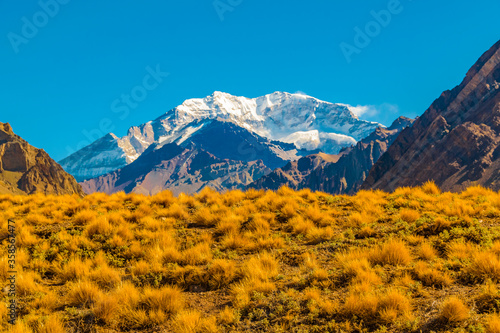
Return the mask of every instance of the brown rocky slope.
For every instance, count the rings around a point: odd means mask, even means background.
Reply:
[[[413,127],[402,132],[393,144],[374,166],[361,188],[367,189],[379,189],[390,191],[402,186],[417,186],[431,179],[445,191],[459,191],[470,185],[478,184],[500,191],[500,40],[492,48],[485,53],[469,71],[462,83],[451,91],[445,91],[415,123]]]
[[[61,166],[51,159],[47,153],[30,145],[24,140],[13,132],[12,127],[7,123],[0,123],[0,194],[33,194],[37,193],[63,195],[64,194],[73,194],[84,195],[82,188],[73,177],[64,171]]]
[[[164,145],[153,145],[149,148],[136,160],[123,168],[99,177],[81,183],[84,190],[87,194],[101,192],[110,194],[122,191],[148,195],[153,195],[165,190],[171,190],[176,196],[181,193],[190,194],[196,193],[207,187],[220,192],[232,189],[243,189],[246,185],[272,171],[265,166],[261,160],[248,162],[237,161],[219,158],[191,143],[186,148],[172,143]]]

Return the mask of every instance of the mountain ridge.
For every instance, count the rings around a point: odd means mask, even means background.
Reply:
[[[379,189],[390,191],[402,186],[413,186],[432,180],[445,191],[459,191],[470,185],[477,184],[484,185],[496,190],[500,189],[500,178],[498,172],[500,165],[500,45],[500,40],[485,52],[471,68],[458,86],[441,94],[415,123],[411,129],[403,132],[389,149],[373,167],[362,188],[367,189]]]

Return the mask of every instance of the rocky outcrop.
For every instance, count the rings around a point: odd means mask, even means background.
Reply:
[[[445,191],[459,191],[473,184],[479,184],[500,191],[500,40],[479,59],[475,65],[470,69],[462,83],[451,91],[445,91],[415,123],[413,127],[402,132],[395,142],[373,167],[362,188],[390,191],[402,186],[417,186],[429,180],[433,181]]]
[[[317,154],[309,155],[296,161],[290,162],[282,168],[278,168],[276,169],[268,175],[261,178],[249,185],[248,188],[272,190],[276,190],[285,185],[293,189],[300,189],[304,187],[304,184],[314,170],[329,163],[335,163],[338,159],[340,155],[329,155],[321,153]]]
[[[72,176],[65,172],[45,151],[36,148],[30,145],[24,140],[13,132],[12,127],[7,123],[0,123],[0,193],[19,194],[32,194],[36,193],[53,194],[75,194],[84,195],[81,187]]]
[[[231,189],[243,189],[246,185],[272,171],[260,161],[244,162],[218,158],[193,144],[186,147],[182,147],[174,143],[163,145],[156,145],[149,148],[134,162],[121,169],[82,183],[83,190],[87,193],[101,192],[111,194],[121,191],[137,193],[148,195],[153,195],[164,190],[170,190],[176,195],[182,193],[191,194],[196,193],[206,187],[219,191]]]
[[[396,138],[403,129],[412,125],[413,120],[405,117],[400,117],[388,128],[379,127],[366,138],[360,141],[354,146],[342,150],[340,154],[336,155],[317,154],[304,157],[297,161],[289,163],[284,167],[275,170],[270,174],[249,185],[251,188],[276,190],[284,185],[297,190],[305,188],[335,194],[351,194],[356,192],[366,178],[370,169]]]

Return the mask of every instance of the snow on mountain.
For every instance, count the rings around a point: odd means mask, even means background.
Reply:
[[[295,144],[298,149],[318,149],[330,154],[336,154],[343,148],[354,144],[374,131],[380,124],[359,119],[353,112],[354,108],[348,105],[330,103],[302,94],[290,94],[283,91],[255,98],[239,97],[220,92],[216,92],[204,98],[190,99],[155,120],[129,130],[127,136],[120,138],[110,134],[68,157],[60,162],[64,169],[73,174],[79,181],[92,178],[117,169],[134,161],[154,142],[164,145],[174,142],[181,144],[204,127],[202,120],[216,119],[231,122],[266,139]],[[296,158],[296,154],[289,154],[291,159]],[[288,153],[280,152],[281,156]]]
[[[315,130],[322,133],[343,134],[351,137],[357,141],[367,136],[380,124],[361,120],[350,110],[350,105],[328,103],[306,95],[279,92],[252,99],[244,97],[239,97],[220,92],[216,92],[210,96],[202,99],[191,99],[157,119],[162,124],[164,129],[168,133],[195,120],[219,118],[232,121],[240,126],[267,138],[283,141],[283,139],[297,132],[307,132]],[[304,147],[298,145],[299,149]]]

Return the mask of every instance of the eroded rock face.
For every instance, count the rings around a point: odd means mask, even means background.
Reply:
[[[0,193],[25,194],[43,193],[46,194],[73,194],[84,195],[80,185],[76,182],[74,178],[63,170],[45,151],[36,148],[30,145],[20,137],[15,134],[8,123],[0,123]]]
[[[462,83],[451,91],[445,91],[416,122],[412,128],[404,131],[374,166],[362,187],[366,189],[379,189],[390,191],[402,186],[417,186],[429,180],[435,181],[445,191],[459,191],[473,184],[479,184],[500,191],[500,40],[479,59],[477,63],[470,69]]]

